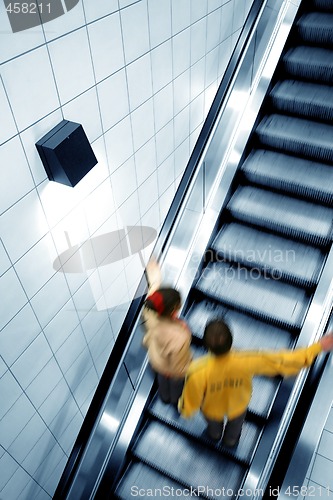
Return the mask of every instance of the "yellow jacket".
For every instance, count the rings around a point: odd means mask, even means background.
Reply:
[[[191,333],[185,322],[175,318],[161,318],[154,312],[144,308],[143,314],[145,322],[146,332],[143,339],[143,344],[148,351],[148,355],[151,366],[157,373],[174,378],[184,378],[192,358],[192,353],[190,348],[191,342]]]
[[[252,378],[256,375],[274,376],[278,375],[287,376],[296,375],[302,368],[310,366],[315,358],[322,350],[319,342],[309,347],[275,352],[267,352],[231,351],[226,354],[218,356],[210,354],[197,359],[192,362],[187,373],[184,388],[178,407],[183,417],[187,418],[200,409],[207,418],[221,421],[225,415],[230,419],[238,417],[247,409],[252,393]]]

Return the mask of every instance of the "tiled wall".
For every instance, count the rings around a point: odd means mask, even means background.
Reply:
[[[82,0],[66,14],[45,24],[12,34],[4,2],[0,4],[0,298],[0,500],[38,500],[52,497],[142,272],[142,258],[145,263],[153,247],[143,240],[141,253],[119,255],[134,235],[128,226],[146,226],[159,231],[250,6],[251,0]],[[74,189],[48,181],[34,143],[63,119],[83,124],[99,163]],[[112,254],[111,262],[93,266],[85,253],[96,258],[96,249]]]

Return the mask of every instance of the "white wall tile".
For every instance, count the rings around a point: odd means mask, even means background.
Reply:
[[[90,234],[94,234],[108,219],[115,210],[115,205],[113,191],[109,177],[97,187],[83,202],[85,214],[85,216]]]
[[[151,51],[152,70],[153,86],[154,94],[160,90],[165,86],[171,82],[172,78],[172,45],[170,40],[168,40]],[[163,64],[160,62],[163,61]]]
[[[0,424],[1,426],[1,445],[7,450],[20,432],[21,433],[24,428],[33,416],[36,410],[28,399],[24,392],[15,402],[9,410],[2,419]]]
[[[119,222],[119,226],[125,228],[128,226],[133,226],[139,223],[140,217],[140,211],[138,195],[136,190],[119,208],[117,212],[117,217]]]
[[[39,408],[46,399],[53,391],[62,378],[63,375],[54,357],[52,357],[47,363],[40,371],[35,378],[26,389],[26,393],[32,403],[35,407]]]
[[[18,467],[18,465],[16,461],[6,452],[4,452],[0,458],[0,468],[2,472],[0,476],[0,491],[2,491],[2,488],[7,484],[10,479],[14,474]]]
[[[119,0],[119,7],[122,8],[129,6],[136,3],[141,0]]]
[[[37,26],[26,30],[13,33],[5,7],[4,2],[0,3],[0,27],[1,33],[0,56],[0,64],[8,60],[16,57],[27,51],[31,50],[45,43],[43,32],[41,26]]]
[[[64,117],[59,109],[47,116],[21,132],[20,136],[25,154],[27,158],[33,177],[35,184],[37,185],[44,181],[47,177],[42,161],[35,145],[44,135],[54,128],[57,124],[61,122]]]
[[[148,53],[127,66],[126,69],[127,77],[130,108],[131,111],[135,109],[146,101],[151,97],[153,92],[152,81],[152,70],[150,53]]]
[[[188,69],[190,66],[191,44],[190,29],[188,28],[172,38],[173,58],[173,77],[175,78]]]
[[[203,124],[204,116],[204,99],[205,97],[203,93],[191,102],[190,107],[190,133],[191,133],[201,125]]]
[[[30,475],[23,469],[20,466],[15,472],[1,492],[2,497],[8,499],[17,499],[22,491],[27,485],[31,480]]]
[[[207,52],[209,52],[219,45],[218,44],[221,42],[219,41],[225,37],[221,37],[221,14],[222,10],[221,8],[216,11],[212,12],[207,18],[207,35],[206,44],[207,44],[206,48]]]
[[[85,19],[83,10],[83,6],[80,0],[75,6],[75,7],[69,10],[65,9],[65,13],[62,15],[54,19],[43,24],[43,28],[46,40],[49,41],[62,36],[68,33],[81,27],[85,24]],[[45,17],[42,10],[40,9],[42,22]],[[43,12],[48,14],[47,9]],[[61,4],[64,6],[64,3]]]
[[[138,192],[140,207],[140,212],[143,216],[155,202],[156,203],[158,196],[157,171],[155,171],[138,187]]]
[[[11,369],[14,375],[22,387],[26,389],[27,387],[39,373],[52,357],[52,352],[47,343],[43,334],[39,334],[21,355],[16,362],[12,365]]]
[[[190,25],[191,21],[190,0],[172,0],[172,34],[174,35],[178,33],[183,30]]]
[[[38,196],[35,189],[18,202],[10,209],[1,216],[0,221],[0,231],[2,235],[2,239],[6,249],[12,261],[15,262],[47,233],[48,228],[43,210]],[[16,237],[19,233],[20,237]]]
[[[215,93],[213,94],[215,95],[217,88],[216,82],[217,82],[218,73],[218,69],[219,61],[218,63],[219,51],[219,46],[216,47],[216,48],[210,51],[206,58],[205,86],[206,92],[207,95],[207,87],[214,83]],[[214,96],[210,99],[211,103],[214,97]]]
[[[6,273],[1,276],[0,285],[0,294],[1,298],[0,307],[0,331],[27,302],[27,298],[14,270],[11,267]]]
[[[78,314],[80,319],[84,318],[91,308],[95,306],[95,298],[91,286],[89,277],[83,284],[75,293],[73,296],[73,300]]]
[[[122,121],[118,123],[111,129],[105,134],[105,136],[107,151],[109,161],[110,173],[114,171],[126,160],[134,154],[132,138],[132,133],[130,117],[125,117]]]
[[[198,95],[204,91],[205,75],[205,63],[204,59],[201,59],[195,64],[191,67],[191,85],[190,90],[191,100],[195,99]]]
[[[8,368],[2,357],[0,355],[0,378],[2,377],[7,370]],[[3,451],[2,448],[0,448],[0,459]]]
[[[154,110],[155,130],[157,131],[164,127],[168,122],[172,120],[174,114],[173,97],[173,86],[172,82],[167,85],[161,90],[158,93],[154,94]]]
[[[94,77],[87,33],[86,28],[82,28],[54,41],[48,44],[51,59],[61,103],[64,104],[75,97],[79,94],[84,92],[94,85]]]
[[[11,372],[7,371],[0,379],[0,398],[2,403],[0,407],[0,421],[9,410],[12,406],[19,398],[22,392],[21,388]]]
[[[103,127],[103,131],[105,132],[129,114],[129,101],[126,76],[126,71],[122,69],[108,78],[99,83],[97,87],[99,102]]]
[[[202,58],[206,54],[206,50],[207,22],[205,17],[191,26],[191,65],[192,65]]]
[[[38,319],[43,329],[59,311],[70,298],[68,286],[63,275],[60,273],[56,273],[43,287],[31,300],[31,304]],[[52,300],[49,300],[51,296]]]
[[[54,275],[55,271],[53,264],[56,257],[56,250],[51,236],[48,234],[35,245],[19,260],[15,263],[15,269],[29,299],[30,298]]]
[[[13,363],[39,334],[41,329],[29,304],[26,304],[4,328],[0,333],[0,352],[10,367]]]
[[[71,334],[74,330],[78,326],[79,320],[75,306],[71,298],[58,313],[54,317],[48,324],[44,329],[44,333],[51,348],[55,353],[59,348]]]
[[[153,99],[150,99],[138,108],[131,113],[131,119],[133,135],[133,139],[134,151],[136,151],[140,148],[153,137],[154,133],[154,116]],[[144,123],[144,126],[141,125]]]
[[[114,13],[93,23],[88,26],[88,30],[96,81],[98,82],[116,72],[124,66],[124,56],[122,48],[122,41],[120,21],[120,17],[119,13]]]
[[[177,178],[181,175],[183,174],[189,160],[191,152],[190,148],[189,139],[186,139],[176,148],[175,153],[175,178]]]
[[[221,40],[224,40],[229,37],[232,33],[233,27],[233,23],[234,5],[233,1],[229,1],[222,6],[221,21]]]
[[[81,124],[85,132],[90,143],[91,143],[102,134],[102,129],[99,109],[96,88],[94,88],[85,92],[65,105],[63,107],[64,119]]]
[[[157,165],[160,165],[168,156],[172,154],[174,147],[175,142],[174,141],[174,121],[170,122],[158,132],[157,131],[156,138],[157,161]]]
[[[11,267],[11,263],[7,253],[3,245],[0,238],[0,276],[4,273]]]
[[[184,72],[173,81],[174,91],[174,115],[176,115],[183,109],[187,106],[190,100],[190,91],[191,75],[190,69]]]
[[[136,190],[137,186],[136,172],[134,159],[135,158],[131,157],[111,175],[111,181],[114,193],[116,207],[119,208],[126,199]]]
[[[167,40],[171,37],[171,0],[160,0],[157,2],[154,0],[148,0],[149,31],[150,35],[150,44],[151,48],[153,48]]]
[[[63,431],[78,411],[78,407],[69,390],[69,388],[64,378],[62,377],[58,384],[45,400],[39,408],[39,413],[57,439],[61,435]],[[57,412],[53,409],[57,407]]]
[[[191,6],[190,4],[191,12],[190,11],[191,19],[191,23],[194,23],[203,17],[207,15],[207,2],[202,2],[202,0],[191,0]]]
[[[2,66],[2,76],[4,84],[14,115],[19,130],[29,127],[34,122],[52,112],[59,107],[59,102],[57,94],[48,53],[46,47],[41,47],[8,62]]]
[[[84,8],[87,23],[94,21],[99,18],[103,17],[109,14],[117,11],[119,7],[118,0],[101,0],[97,3],[96,0],[82,0]]]
[[[2,187],[2,194],[0,200],[0,214],[10,207],[19,199],[34,188],[34,182],[20,141],[18,135],[1,146],[0,151],[0,162],[2,166],[0,176],[0,183]]]
[[[123,37],[125,59],[126,65],[149,51],[149,35],[148,24],[147,7],[146,2],[141,1],[132,5],[128,8],[121,10],[121,21]]]
[[[70,336],[66,340],[60,347],[56,353],[56,358],[63,373],[65,373],[69,370],[73,363],[73,359],[77,359],[77,358],[83,351],[87,349],[87,344],[80,325],[70,334]]]
[[[83,378],[74,391],[75,398],[81,408],[84,403],[88,394],[92,393],[98,383],[98,379],[96,371],[93,366],[89,371]]]
[[[221,6],[221,4],[227,3],[227,2],[231,0],[208,0],[208,13],[209,13],[217,9]]]
[[[179,114],[175,116],[174,121],[175,147],[179,146],[189,135],[190,131],[189,127],[190,123],[189,106],[185,108],[179,113]]]
[[[22,463],[23,467],[31,474],[35,474],[37,470],[41,463],[47,464],[48,455],[54,447],[58,447],[52,435],[47,428],[42,436],[36,443]]]
[[[17,130],[13,115],[10,107],[8,99],[6,95],[2,80],[0,80],[0,110],[2,118],[2,123],[6,124],[6,126],[0,128],[0,144],[8,140],[17,134]]]
[[[167,190],[173,185],[174,179],[174,156],[170,155],[158,168],[157,172],[158,180],[158,188],[159,200],[163,194]]]
[[[25,427],[22,433],[18,435],[17,439],[11,444],[9,451],[16,460],[20,463],[24,460],[35,444],[38,441],[45,431],[46,427],[45,424],[38,413],[35,413],[29,421]]]
[[[146,144],[135,153],[135,159],[136,171],[138,186],[143,183],[145,179],[149,177],[156,168],[156,151],[155,138],[149,140]]]

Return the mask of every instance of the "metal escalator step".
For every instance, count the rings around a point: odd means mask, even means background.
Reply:
[[[333,51],[325,48],[306,46],[300,46],[289,49],[283,57],[283,65],[288,74],[292,76],[320,82],[332,83],[333,79]]]
[[[274,107],[277,111],[290,113],[305,117],[329,121],[333,118],[333,87],[326,85],[321,85],[316,83],[293,80],[285,80],[276,83],[269,95],[272,103]]]
[[[242,172],[249,181],[268,187],[270,187],[330,204],[333,202],[333,167],[326,164],[303,159],[267,150],[258,149],[253,151],[246,159],[242,166]]]
[[[240,487],[246,468],[225,457],[221,453],[208,448],[192,439],[182,435],[158,422],[150,421],[143,430],[133,449],[133,454],[141,460],[164,472],[175,481],[185,482],[195,488],[199,485],[206,489],[210,488],[211,494],[206,495],[215,499],[214,490],[219,491],[222,486],[227,490],[236,492]],[[233,498],[235,495],[227,495],[226,498]]]
[[[300,328],[307,308],[309,299],[304,290],[274,279],[266,279],[259,275],[253,274],[247,269],[222,262],[208,264],[197,283],[195,287],[203,293],[220,301],[259,317],[286,327]]]
[[[165,405],[157,396],[155,398],[150,406],[149,411],[154,417],[173,426],[177,429],[179,429],[205,441],[212,443],[205,434],[205,432],[207,425],[205,420],[199,411],[194,417],[187,419],[182,418],[172,405]],[[238,447],[233,452],[234,456],[238,459],[249,464],[254,450],[263,427],[246,420],[243,426],[240,441]],[[215,444],[216,448],[222,449],[222,445],[220,443]]]
[[[141,462],[131,462],[123,477],[119,483],[115,492],[116,497],[125,500],[137,496],[142,499],[152,498],[156,498],[160,491],[164,493],[165,496],[171,495],[173,491],[177,493],[177,498],[188,498],[188,492],[185,487]]]
[[[304,42],[313,43],[319,43],[322,45],[333,45],[333,14],[325,12],[312,12],[301,15],[302,16],[296,24],[297,30],[300,37]]]
[[[309,2],[314,8],[322,10],[328,12],[333,12],[333,0],[311,0],[313,1]]]
[[[218,256],[222,256],[232,261],[247,265],[258,270],[267,276],[272,276],[276,279],[281,279],[293,282],[305,286],[310,286],[317,283],[324,259],[324,255],[319,249],[306,245],[275,235],[271,234],[246,226],[237,223],[225,224],[215,239],[212,244],[212,248],[216,251]]]
[[[281,151],[281,152],[298,154],[313,159],[333,163],[333,126],[328,124],[318,122],[310,121],[304,119],[275,114],[264,117],[256,129],[256,134],[262,144]]]
[[[332,240],[332,231],[333,209],[264,190],[250,186],[245,186],[237,189],[228,204],[227,208],[234,218],[297,238],[301,238],[314,244],[325,244]]]
[[[255,350],[260,349],[271,350],[286,349],[292,346],[294,339],[293,335],[287,330],[279,328],[270,324],[263,322],[252,317],[234,310],[222,307],[206,300],[198,302],[194,302],[185,316],[193,334],[202,338],[205,326],[208,322],[219,318],[224,320],[230,326],[233,336],[233,348],[238,349],[248,349]]]

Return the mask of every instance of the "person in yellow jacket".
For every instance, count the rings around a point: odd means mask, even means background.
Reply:
[[[210,352],[206,355],[198,358],[191,363],[186,376],[184,388],[178,403],[179,412],[185,418],[189,418],[200,409],[206,420],[208,435],[215,440],[219,440],[223,436],[222,445],[233,447],[237,445],[240,437],[243,424],[252,393],[252,380],[255,375],[272,376],[289,376],[296,375],[302,368],[310,366],[318,354],[323,351],[327,352],[333,350],[333,333],[323,336],[320,341],[306,348],[273,352],[259,351],[240,351],[232,350],[232,334],[228,326],[221,320],[214,320],[207,324],[204,333],[204,344]],[[224,417],[226,417],[227,422],[224,428]]]
[[[192,335],[188,325],[178,317],[181,306],[181,295],[177,290],[171,287],[162,287],[160,269],[156,261],[152,260],[148,263],[146,270],[149,288],[143,311],[143,316],[145,324],[145,333],[143,339],[143,345],[147,350],[150,364],[157,375],[158,391],[161,400],[166,403],[177,404],[183,388],[186,373],[192,359],[191,344]]]

